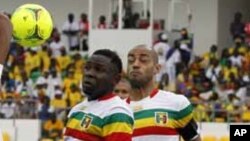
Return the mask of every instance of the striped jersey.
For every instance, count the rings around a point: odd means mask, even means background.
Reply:
[[[175,94],[173,93],[160,90],[154,90],[151,95],[139,101],[133,101],[127,100],[134,113],[134,117],[135,121],[133,136],[133,141],[179,141],[179,135],[177,130],[184,127],[193,117],[192,111],[192,107],[189,101],[184,96]]]
[[[125,101],[123,101],[118,97],[113,94],[109,94],[97,100],[89,101],[85,100],[81,103],[72,108],[68,116],[68,119],[64,133],[65,137],[64,141],[113,141],[117,140],[126,141],[131,141],[132,134],[134,121],[132,112]]]

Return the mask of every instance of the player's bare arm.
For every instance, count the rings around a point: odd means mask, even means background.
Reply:
[[[2,13],[0,13],[0,81],[1,79],[3,68],[4,62],[9,50],[9,46],[12,34],[12,25],[8,17]],[[1,83],[0,86],[1,88]]]
[[[9,50],[9,46],[12,34],[12,25],[8,17],[1,13],[0,14],[0,64],[2,64],[3,66],[4,63]]]

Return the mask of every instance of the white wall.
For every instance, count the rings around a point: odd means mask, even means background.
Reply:
[[[10,136],[11,141],[38,141],[38,140],[40,137],[40,121],[38,120],[27,120],[21,119],[23,120],[17,119],[19,120],[14,120],[0,119],[0,127],[2,131],[3,132],[7,132]]]
[[[234,17],[234,13],[238,11],[242,12],[243,16],[243,21],[250,21],[250,15],[249,17],[250,9],[250,1],[248,0],[219,0],[219,10],[218,21],[219,19],[218,26],[218,43],[221,49],[222,48],[226,48],[231,46],[232,44],[232,38],[229,31],[230,23],[233,21]]]
[[[209,47],[213,44],[217,44],[217,40],[218,20],[218,1],[221,1],[219,0],[190,0],[190,3],[191,11],[193,15],[193,19],[191,27],[194,34],[194,47],[195,53],[201,54],[209,50]]]

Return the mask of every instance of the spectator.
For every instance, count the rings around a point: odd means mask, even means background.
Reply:
[[[189,62],[190,63],[193,47],[193,43],[192,38],[189,37],[189,34],[186,28],[183,28],[180,33],[181,33],[181,38],[179,40],[180,44],[181,60],[184,62],[185,66],[188,66]]]
[[[60,88],[61,87],[57,85],[56,87],[55,85],[55,90],[54,94],[55,92],[53,99],[51,101],[51,106],[52,106],[56,109],[54,110],[65,109],[67,106],[65,99],[63,97],[63,93]]]
[[[112,16],[111,25],[111,29],[117,29],[118,27],[118,17],[117,13],[113,13]]]
[[[28,75],[29,76],[30,76],[32,71],[34,71],[34,69],[40,69],[41,65],[41,61],[40,57],[37,53],[38,49],[38,47],[33,47],[28,50],[30,51],[25,54],[25,65],[26,71]]]
[[[87,14],[83,13],[82,13],[80,17],[79,25],[80,27],[80,36],[87,35],[88,35],[89,29],[89,25],[88,18]]]
[[[54,37],[53,38],[51,43],[49,44],[51,45],[49,45],[53,55],[51,56],[55,57],[59,57],[57,56],[62,55],[60,54],[62,49],[66,47],[65,46],[61,40],[60,33],[55,33]]]
[[[236,49],[237,51],[238,49],[238,52],[242,55],[244,55],[247,51],[247,49],[244,44],[244,38],[240,36],[236,36],[234,40],[234,45],[232,47],[228,48],[229,54],[232,55]]]
[[[42,72],[48,71],[49,69],[50,63],[50,59],[52,55],[52,50],[49,48],[47,43],[45,44],[43,44],[41,48],[42,48],[39,52],[38,50],[38,54],[41,60],[41,68]]]
[[[46,121],[45,122],[43,128],[45,135],[45,137],[55,140],[57,139],[61,139],[62,137],[62,131],[64,127],[64,125],[62,121],[58,119],[57,118],[56,113],[51,113],[49,119]]]
[[[123,7],[124,13],[123,20],[124,24],[124,28],[131,28],[133,24],[133,19],[132,4],[132,0],[123,0],[124,4],[123,6],[125,7]]]
[[[243,122],[250,122],[250,101],[249,98],[246,102],[245,106],[243,110],[243,112],[241,118]]]
[[[242,67],[243,57],[238,53],[240,52],[236,49],[235,49],[232,56],[230,56],[229,60],[230,60],[233,66],[240,68]]]
[[[69,13],[68,15],[68,19],[64,24],[62,30],[63,28],[63,34],[65,34],[68,38],[68,43],[70,52],[71,51],[79,51],[80,49],[79,32],[80,28],[79,30],[79,25],[78,23],[74,21],[74,15],[73,13]]]
[[[60,51],[60,55],[56,57],[56,59],[58,63],[59,67],[60,65],[61,72],[65,72],[67,68],[71,62],[71,58],[68,54],[67,56],[67,52],[65,48],[62,48]]]
[[[89,47],[88,44],[88,40],[89,24],[87,14],[83,13],[82,12],[80,19],[79,26],[80,24],[80,29],[81,45],[82,49],[84,52],[88,52]]]
[[[215,84],[216,83],[220,81],[218,81],[219,77],[219,74],[221,70],[221,66],[219,64],[219,60],[215,59],[212,59],[211,62],[206,71],[206,76],[209,80]]]
[[[53,107],[50,105],[50,98],[46,96],[42,99],[40,99],[40,103],[38,105],[38,118],[43,122],[49,119],[50,113],[54,111]]]
[[[13,96],[10,96],[10,95],[6,97],[6,99],[5,103],[1,106],[0,113],[3,114],[4,118],[10,119],[8,118],[14,118],[16,110],[16,105],[14,101]]]
[[[70,86],[70,90],[67,92],[66,93],[65,100],[66,98],[67,105],[68,107],[72,107],[74,106],[83,100],[83,96],[81,94],[80,89],[77,85],[73,84]]]
[[[102,14],[99,18],[99,22],[97,26],[98,29],[106,29],[107,27],[106,21],[106,17],[103,15]]]
[[[178,65],[181,61],[181,56],[179,48],[180,46],[179,41],[175,41],[174,44],[175,45],[171,48],[169,50],[166,55],[166,63],[164,67],[165,67],[166,71],[167,75],[168,73],[169,83],[170,87],[174,89],[172,90],[175,90],[176,81],[176,77],[178,73],[177,68],[178,70]]]
[[[139,28],[140,17],[139,13],[135,13],[134,15],[133,13],[132,22],[132,28]]]
[[[232,36],[233,40],[236,36],[240,36],[244,35],[245,32],[244,31],[245,24],[242,22],[242,13],[238,12],[237,11],[234,15],[234,19],[232,23],[230,25],[230,32]]]
[[[28,96],[32,96],[33,90],[34,92],[33,84],[34,84],[30,78],[28,77],[26,72],[22,72],[22,74],[21,72],[22,80],[18,81],[16,81],[16,91],[14,91],[18,94],[21,94],[22,97],[22,91],[24,90],[26,91]]]
[[[203,57],[203,63],[206,65],[208,65],[211,61],[215,59],[219,59],[218,50],[217,52],[218,48],[216,45],[212,45],[210,48],[210,51],[204,54],[203,53],[202,59]]]
[[[129,94],[131,90],[131,86],[129,82],[126,78],[124,78],[120,80],[116,85],[114,89],[114,93],[118,95],[121,99],[125,99],[129,97]]]
[[[166,66],[165,68],[166,61],[166,57],[168,52],[170,48],[170,46],[168,42],[168,35],[165,33],[160,33],[158,37],[158,41],[159,40],[153,47],[153,48],[156,52],[158,56],[159,62],[160,66],[161,64],[161,69],[159,73],[156,76],[156,82],[159,82],[163,74],[166,73]]]

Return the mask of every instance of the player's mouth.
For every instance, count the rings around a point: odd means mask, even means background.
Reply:
[[[142,74],[138,71],[133,71],[131,72],[130,73],[131,76],[137,76]]]
[[[92,87],[94,85],[92,83],[88,81],[84,81],[83,83],[83,87]]]

